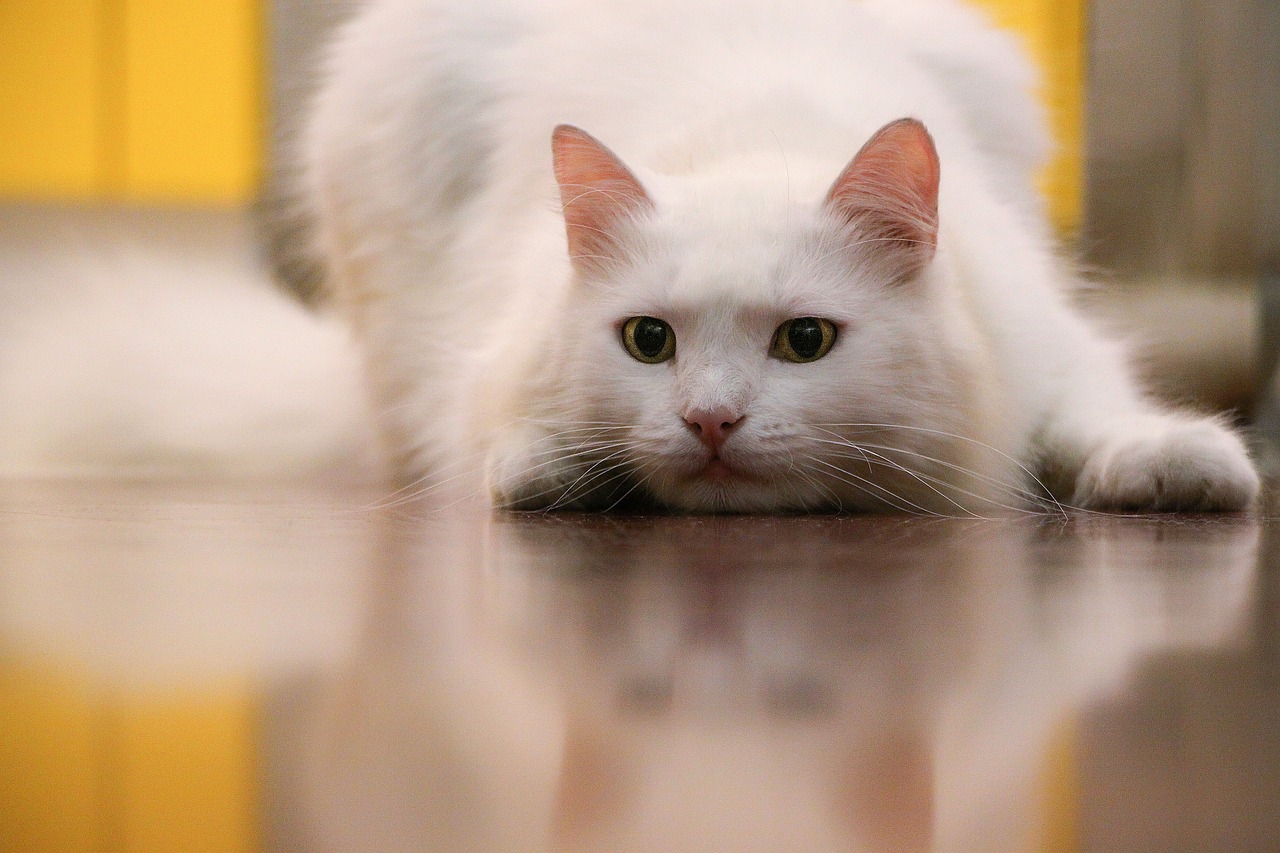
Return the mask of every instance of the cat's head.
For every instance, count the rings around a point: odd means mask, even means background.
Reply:
[[[580,129],[561,125],[553,135],[553,151],[575,281],[568,306],[574,331],[565,364],[567,425],[576,429],[588,467],[581,489],[612,481],[604,472],[625,467],[630,485],[666,506],[694,512],[832,508],[952,509],[964,501],[952,474],[967,465],[956,458],[954,434],[964,432],[968,387],[953,347],[944,295],[931,271],[937,247],[940,162],[931,137],[920,122],[904,118],[877,131],[830,185],[824,198],[805,203],[762,191],[772,177],[733,171],[699,179],[653,176],[654,193],[605,146]]]

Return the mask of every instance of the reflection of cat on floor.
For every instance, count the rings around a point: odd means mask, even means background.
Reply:
[[[728,527],[676,520],[606,526],[541,518],[495,524],[484,563],[452,571],[442,564],[436,544],[408,559],[384,605],[399,626],[364,649],[330,707],[342,709],[312,749],[312,774],[329,780],[314,809],[340,850],[349,827],[390,833],[398,849],[573,850],[1023,851],[1042,830],[1044,777],[1056,746],[1084,705],[1121,686],[1139,660],[1159,649],[1221,645],[1234,635],[1251,599],[1257,532],[1249,525],[1162,529],[1158,535],[1230,556],[1170,571],[1155,533],[1130,525],[1095,531],[1094,545],[1059,547],[1051,530],[1014,523],[941,522],[920,526],[868,526],[859,520],[788,523],[737,519]]]

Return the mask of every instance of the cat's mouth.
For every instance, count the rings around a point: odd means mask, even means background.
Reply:
[[[713,454],[699,471],[694,475],[697,479],[702,479],[717,483],[724,483],[728,481],[752,479],[750,475],[740,467],[736,467],[717,454]]]
[[[714,481],[721,481],[733,477],[738,473],[727,463],[718,456],[713,456],[700,473],[701,476]]]

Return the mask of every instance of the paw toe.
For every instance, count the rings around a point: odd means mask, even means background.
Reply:
[[[1259,490],[1259,479],[1240,440],[1232,433],[1211,421],[1144,423],[1104,439],[1089,456],[1077,480],[1073,502],[1076,506],[1102,510],[1140,512],[1202,511],[1230,511],[1248,508]]]

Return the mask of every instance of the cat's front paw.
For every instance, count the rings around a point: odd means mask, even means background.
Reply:
[[[501,509],[520,510],[542,510],[553,504],[564,488],[545,433],[531,429],[512,429],[501,435],[491,450],[485,465],[487,486],[493,505]]]
[[[1239,437],[1213,420],[1154,414],[1118,420],[1089,453],[1076,481],[1072,503],[1078,507],[1114,511],[1147,512],[1191,511],[1228,511],[1244,509],[1250,505],[1259,491],[1259,478]]]
[[[546,430],[536,427],[512,427],[499,436],[491,450],[486,465],[486,479],[491,500],[496,508],[521,511],[589,508],[604,488],[617,482],[609,469],[599,463],[592,464],[582,453],[582,441],[566,445]]]

